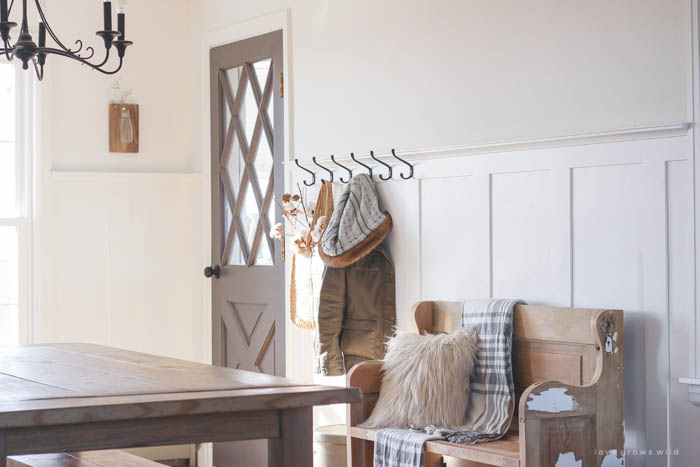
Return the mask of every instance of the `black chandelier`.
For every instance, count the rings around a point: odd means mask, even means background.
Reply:
[[[13,46],[11,43],[10,30],[18,25],[8,19],[14,4],[14,0],[8,5],[8,0],[0,0],[0,36],[3,42],[5,54],[8,60],[16,58],[22,61],[23,69],[28,69],[31,61],[40,82],[43,78],[43,73],[47,55],[53,54],[69,58],[100,72],[109,75],[116,74],[122,67],[126,48],[134,43],[125,39],[125,14],[120,7],[118,14],[118,31],[112,30],[112,9],[110,0],[104,0],[104,29],[95,33],[103,39],[105,47],[105,57],[101,62],[93,61],[95,53],[94,48],[89,46],[83,50],[83,43],[80,39],[75,42],[75,49],[70,49],[65,46],[53,31],[47,21],[39,0],[34,0],[40,18],[39,29],[38,46],[34,41],[29,31],[27,16],[27,0],[22,0],[22,21],[19,38]],[[119,60],[118,66],[110,70],[106,69],[112,46],[116,48]],[[46,47],[46,36],[47,32],[59,47]]]

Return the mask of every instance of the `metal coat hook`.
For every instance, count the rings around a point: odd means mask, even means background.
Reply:
[[[400,174],[401,178],[405,180],[407,180],[411,178],[413,178],[414,172],[414,166],[405,160],[397,156],[395,151],[393,148],[391,151],[393,156],[398,160],[402,162],[407,165],[410,169],[410,174],[406,177],[402,171]]]
[[[333,183],[334,177],[333,171],[323,166],[318,163],[316,157],[314,157],[316,156],[312,157],[312,162],[313,160],[314,164],[328,172],[329,174],[330,179],[328,180]],[[322,177],[321,182],[325,182],[325,181]]]
[[[303,181],[304,185],[309,186],[315,185],[316,181],[316,174],[310,170],[300,165],[298,159],[295,158],[294,160],[297,166],[308,173],[312,175],[312,179],[310,183],[305,180]]]
[[[351,159],[356,163],[364,167],[368,170],[368,174],[370,177],[370,179],[373,175],[373,171],[371,167],[361,162],[356,159],[354,153],[351,153]]]
[[[353,177],[352,170],[345,166],[337,162],[334,155],[331,155],[331,159],[333,163],[346,170],[347,171],[349,176],[347,180],[343,179],[343,176],[339,177],[339,180],[343,183],[349,183],[350,179]]]
[[[390,180],[392,178],[393,170],[391,166],[377,158],[374,154],[374,151],[370,151],[370,157],[377,162],[378,162],[388,168],[389,171],[387,176],[385,177],[381,174],[380,173],[379,178],[384,181]]]

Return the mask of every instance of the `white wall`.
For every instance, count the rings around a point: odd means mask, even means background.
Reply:
[[[133,100],[140,105],[140,152],[136,154],[110,154],[108,148],[108,105],[114,94],[111,87],[116,77],[105,76],[64,58],[48,57],[44,80],[40,85],[40,156],[37,284],[38,302],[34,321],[35,341],[88,341],[202,361],[201,289],[199,175],[191,172],[199,163],[199,132],[196,55],[194,41],[198,26],[191,2],[184,0],[128,1],[127,6],[127,37],[136,43],[128,50],[123,70],[117,75],[123,87],[133,89]],[[104,49],[93,32],[102,26],[101,3],[86,0],[50,1],[46,12],[51,25],[67,45],[79,38],[94,46],[99,57]]]
[[[553,0],[437,0],[329,1],[319,0],[205,0],[200,3],[205,32],[285,8],[290,8],[291,77],[295,150],[300,157],[401,148],[427,148],[484,142],[536,138],[688,121],[689,109],[690,30],[688,0],[557,1]]]
[[[41,135],[51,141],[44,159],[50,156],[52,170],[81,171],[191,171],[199,164],[198,74],[194,60],[197,47],[194,38],[199,34],[196,8],[187,0],[126,0],[127,36],[136,44],[128,49],[123,69],[116,76],[106,76],[90,70],[71,60],[50,56],[47,61],[45,81],[41,84],[43,105],[47,106],[47,125]],[[104,47],[94,31],[102,28],[102,4],[89,0],[48,0],[47,14],[50,24],[67,46],[72,46],[74,40],[81,39],[95,47],[97,57],[102,57]],[[133,90],[133,100],[140,105],[140,153],[135,155],[109,153],[107,105],[114,95],[112,88],[115,79],[119,79],[123,88]],[[115,19],[117,1],[113,0]]]
[[[115,95],[112,89],[115,77],[105,76],[64,58],[48,57],[44,81],[38,85],[40,94],[39,139],[38,211],[35,223],[35,267],[34,342],[91,342],[186,359],[206,361],[203,341],[207,326],[202,320],[201,214],[199,164],[198,72],[195,39],[198,35],[197,10],[189,0],[132,0],[127,3],[127,37],[136,44],[128,50],[123,70],[117,75],[123,88],[133,89],[133,102],[140,104],[140,152],[136,154],[110,154],[108,150],[108,105]],[[48,0],[46,12],[51,25],[67,46],[80,37],[95,48],[99,57],[103,47],[94,32],[102,27],[102,2],[86,0]],[[157,458],[181,458],[191,456],[189,446],[141,451],[140,454]]]
[[[692,121],[692,71],[691,2],[686,0],[593,2],[449,0],[431,2],[411,1],[207,0],[201,2],[202,31],[209,31],[288,8],[290,20],[288,99],[291,104],[292,152],[301,158],[374,150],[426,148],[569,135]],[[689,363],[693,310],[691,195],[692,137],[682,132],[673,137],[566,148],[541,149],[423,162],[418,166],[419,181],[380,184],[381,197],[397,224],[389,240],[397,269],[399,325],[411,326],[409,304],[423,298],[459,299],[492,295],[520,296],[532,303],[623,308],[626,312],[626,432],[629,447],[666,447],[679,448],[680,456],[671,456],[672,466],[692,465],[700,452],[691,435],[700,429],[700,409],[691,405],[677,377],[694,373]],[[629,457],[627,465],[666,465],[666,457]]]
[[[175,174],[53,173],[44,188],[53,196],[45,204],[40,231],[42,235],[40,260],[41,292],[38,318],[35,322],[35,342],[90,342],[181,358],[199,360],[205,331],[201,318],[201,266],[195,249],[199,243],[199,175]]]

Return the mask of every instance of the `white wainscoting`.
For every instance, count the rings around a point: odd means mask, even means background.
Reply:
[[[38,225],[37,311],[34,317],[34,342],[89,342],[189,360],[206,361],[207,357],[203,352],[205,333],[210,332],[207,322],[202,320],[202,292],[204,285],[200,252],[201,230],[200,174],[175,173],[53,172],[47,175],[41,191],[41,210]],[[194,456],[189,445],[131,450],[139,455],[156,459],[180,459]]]
[[[700,410],[689,403],[686,389],[677,379],[688,374],[692,341],[693,306],[691,173],[692,137],[686,130],[672,134],[627,135],[626,140],[570,145],[565,140],[562,146],[436,159],[425,158],[416,162],[416,180],[378,183],[381,200],[394,219],[394,229],[387,241],[396,266],[398,326],[412,329],[411,303],[429,299],[458,300],[493,296],[521,298],[532,304],[617,308],[625,310],[625,422],[628,449],[679,448],[678,455],[628,456],[626,466],[694,465],[700,457],[700,447],[691,437],[700,431]]]
[[[202,341],[205,329],[201,319],[203,278],[199,253],[201,222],[199,199],[200,179],[199,174],[161,173],[77,173],[55,172],[49,175],[45,185],[39,229],[40,241],[39,315],[35,317],[35,342],[91,342],[192,360],[203,360]]]

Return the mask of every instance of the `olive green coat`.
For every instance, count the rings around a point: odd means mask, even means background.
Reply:
[[[393,334],[396,321],[395,288],[395,278],[393,265],[384,247],[380,245],[358,261],[344,268],[326,268],[320,295],[320,301],[315,343],[316,354],[315,373],[331,376],[346,374],[355,364],[368,360],[384,358],[386,340]]]

